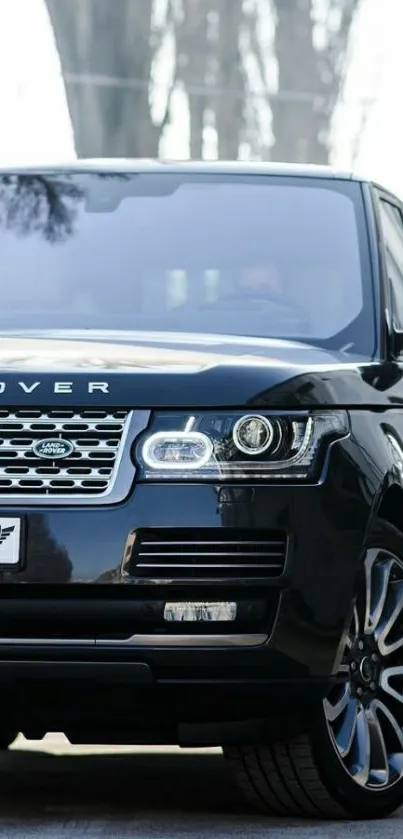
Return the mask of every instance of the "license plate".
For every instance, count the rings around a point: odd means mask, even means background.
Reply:
[[[165,621],[172,622],[230,622],[235,620],[237,611],[237,604],[233,602],[172,602],[165,604],[164,613]]]
[[[4,517],[0,517],[0,565],[7,566],[14,566],[19,564],[20,558],[21,528],[21,519],[17,518]]]

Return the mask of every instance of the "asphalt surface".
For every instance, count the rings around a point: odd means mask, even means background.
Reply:
[[[246,812],[218,752],[191,753],[174,750],[105,750],[68,747],[62,738],[54,735],[37,744],[20,740],[12,750],[0,757],[0,838],[66,839],[70,837],[113,838],[138,837],[142,839],[206,839],[280,837],[291,839],[335,839],[340,837],[401,839],[403,832],[403,813],[383,822],[327,823],[264,819]]]

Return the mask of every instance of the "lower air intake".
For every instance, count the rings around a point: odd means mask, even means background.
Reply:
[[[280,576],[284,571],[286,555],[286,535],[281,532],[261,530],[250,531],[231,529],[220,531],[216,529],[156,529],[137,531],[132,553],[131,572],[134,577],[152,580],[201,580],[224,579],[228,580],[245,579],[250,580],[272,579]]]

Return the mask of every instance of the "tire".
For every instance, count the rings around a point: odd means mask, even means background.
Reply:
[[[224,754],[238,784],[247,800],[253,807],[270,814],[325,819],[362,819],[381,818],[390,814],[403,804],[403,534],[387,521],[378,520],[368,541],[353,620],[341,669],[345,682],[332,690],[331,694],[319,705],[312,725],[307,733],[290,740],[252,747],[240,746],[225,749]]]

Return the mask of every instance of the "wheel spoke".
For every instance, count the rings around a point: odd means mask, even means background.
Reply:
[[[359,631],[359,619],[357,607],[354,607],[353,617],[349,633],[348,633],[346,641],[346,645],[348,649],[352,648],[358,637]]]
[[[329,722],[334,722],[343,712],[347,706],[351,696],[351,687],[349,682],[347,682],[341,686],[341,694],[336,702],[332,703],[328,698],[324,700],[325,713]]]
[[[397,745],[399,745],[403,755],[403,731],[395,717],[385,703],[378,699],[372,703],[374,710],[377,715],[381,714],[387,719],[390,726],[393,731],[395,738],[396,736]]]
[[[391,696],[399,702],[403,704],[403,693],[401,690],[400,692],[391,686],[390,679],[397,678],[403,679],[403,666],[399,665],[401,666],[396,666],[387,668],[383,670],[381,675],[380,684],[382,690]]]
[[[396,779],[403,775],[403,731],[396,718],[385,704],[380,700],[374,700],[373,704],[375,712],[378,717],[384,718],[389,728],[389,737],[390,749],[388,757],[390,776],[393,772]]]
[[[380,721],[376,712],[376,706],[374,702],[366,710],[366,716],[368,721],[370,737],[370,779],[372,783],[384,786],[388,784],[390,775],[388,758],[385,740]]]
[[[340,755],[343,758],[347,757],[351,749],[356,731],[357,717],[357,700],[353,698],[348,701],[346,712],[335,737],[336,744]]]
[[[383,613],[387,596],[391,571],[395,561],[391,559],[377,563],[376,561],[380,553],[379,549],[373,549],[368,552],[365,564],[366,584],[366,606],[364,632],[369,635],[376,630]]]
[[[375,632],[375,636],[378,646],[380,654],[386,656],[394,652],[403,647],[403,634],[397,639],[391,643],[387,643],[387,639],[391,632],[394,628],[398,619],[402,616],[403,604],[403,582],[393,583],[393,597],[394,605],[390,614],[380,621]]]
[[[357,714],[356,727],[352,750],[353,761],[350,767],[350,772],[353,777],[361,786],[365,786],[369,779],[371,755],[371,741],[369,723],[364,709],[361,707]]]

